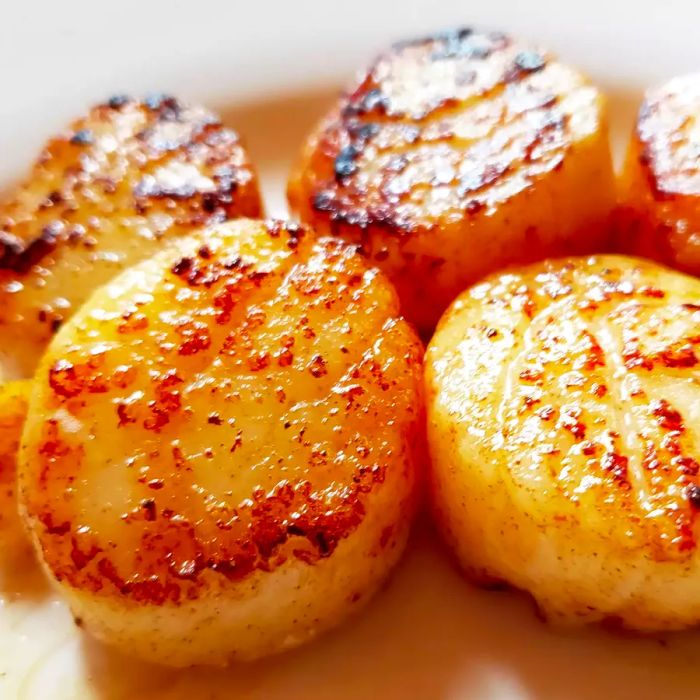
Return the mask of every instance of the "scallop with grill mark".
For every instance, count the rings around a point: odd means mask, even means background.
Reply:
[[[432,460],[433,498],[437,520],[465,570],[479,581],[504,581],[531,593],[547,618],[566,623],[612,619],[628,628],[643,630],[677,629],[700,623],[700,509],[700,281],[640,259],[606,256],[544,262],[487,278],[461,295],[446,314],[429,347],[426,360],[428,429]]]
[[[630,144],[620,185],[621,199],[619,222],[619,247],[622,251],[651,258],[692,274],[700,275],[700,73],[673,79],[665,85],[650,91],[646,94]]]
[[[96,107],[47,144],[27,178],[0,205],[0,331],[6,340],[0,351],[0,371],[16,378],[31,376],[38,360],[53,335],[95,288],[132,264],[157,252],[170,240],[209,224],[240,216],[260,216],[261,204],[254,170],[237,134],[224,126],[214,114],[201,107],[185,105],[173,97],[157,95],[140,101],[118,96]]]
[[[615,199],[605,106],[601,95],[582,75],[556,61],[551,54],[517,42],[501,33],[481,33],[467,29],[399,44],[378,58],[310,135],[288,185],[289,201],[295,213],[321,231],[337,234],[361,245],[368,258],[386,271],[398,289],[406,316],[428,333],[451,300],[479,277],[509,264],[562,254],[598,252],[609,246],[609,215]]]

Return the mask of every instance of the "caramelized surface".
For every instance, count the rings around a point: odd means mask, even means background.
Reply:
[[[696,275],[700,275],[700,74],[693,74],[672,80],[664,86],[650,91],[646,94],[630,144],[626,164],[621,180],[621,197],[622,201],[620,243],[621,250],[652,258]]]
[[[311,135],[289,184],[289,202],[303,220],[361,243],[367,255],[387,271],[398,288],[407,315],[428,331],[455,295],[484,274],[508,264],[568,252],[592,251],[605,246],[608,214],[615,196],[602,97],[581,75],[557,62],[549,53],[517,43],[503,34],[459,30],[446,34],[398,44],[378,58]]]
[[[616,617],[628,626],[646,629],[686,626],[700,621],[698,534],[700,447],[700,282],[642,260],[612,256],[547,262],[493,277],[463,293],[443,319],[428,351],[429,429],[438,517],[463,566],[480,578],[503,580],[532,592],[545,613],[565,620]]]
[[[14,381],[0,385],[0,545],[3,551],[0,557],[6,567],[14,564],[9,561],[12,557],[12,552],[8,553],[8,549],[14,551],[13,543],[24,542],[25,536],[17,513],[16,478],[16,459],[32,384],[28,381]]]
[[[142,102],[116,96],[72,124],[64,133],[50,140],[25,181],[0,206],[0,329],[4,342],[0,348],[0,364],[6,374],[29,377],[51,336],[99,284],[104,283],[124,268],[162,248],[165,241],[207,224],[237,216],[257,216],[261,210],[256,178],[247,155],[234,132],[222,126],[217,117],[203,108],[186,106],[171,97],[155,96]]]
[[[254,594],[262,579],[334,559],[339,546],[348,539],[360,540],[362,555],[342,554],[332,578],[345,606],[361,598],[392,564],[408,529],[414,473],[414,451],[421,435],[421,344],[398,314],[395,293],[377,271],[367,270],[361,257],[338,241],[317,240],[302,227],[243,221],[179,241],[174,248],[127,272],[98,292],[56,338],[39,368],[24,439],[21,480],[23,501],[44,561],[56,579],[75,591],[128,607],[173,605],[225,595],[234,600]],[[357,588],[344,592],[342,581],[376,569],[383,572]],[[284,643],[284,617],[269,624],[282,627],[275,645]],[[311,627],[324,628],[329,620],[310,620]],[[245,637],[221,644],[246,645]],[[383,552],[380,566],[370,560]],[[280,593],[280,607],[290,602]]]

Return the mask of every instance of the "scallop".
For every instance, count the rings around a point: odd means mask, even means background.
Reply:
[[[117,96],[91,110],[60,135],[49,141],[26,179],[0,203],[0,333],[5,340],[0,346],[0,374],[12,378],[30,377],[44,349],[60,325],[70,317],[95,288],[139,260],[151,256],[171,240],[211,223],[239,216],[258,216],[262,212],[255,173],[237,134],[222,125],[217,117],[202,107],[185,105],[173,97],[156,95],[142,101]]]
[[[531,593],[544,616],[560,625],[603,621],[642,631],[681,629],[700,621],[700,281],[650,262],[621,256],[571,258],[544,262],[492,276],[461,294],[442,319],[426,355],[428,438],[432,458],[431,489],[436,519],[467,575],[480,583],[505,583]]]
[[[44,565],[84,627],[100,639],[141,658],[175,666],[224,663],[248,659],[294,647],[339,622],[371,596],[398,560],[409,530],[423,435],[422,345],[400,312],[393,287],[353,249],[340,241],[319,238],[296,224],[239,220],[175,242],[171,248],[129,270],[95,293],[55,337],[37,371],[20,454],[19,479],[23,512]]]
[[[666,84],[647,92],[633,132],[621,181],[620,251],[650,258],[695,275],[700,275],[700,73],[674,78]]]
[[[602,252],[610,246],[610,214],[615,202],[615,184],[610,155],[606,107],[602,95],[581,73],[560,63],[552,54],[499,33],[463,29],[397,44],[373,61],[310,135],[288,185],[289,204],[301,219],[324,233],[333,233],[361,245],[365,255],[386,272],[398,289],[405,315],[428,335],[449,303],[470,284],[504,266],[560,255]]]

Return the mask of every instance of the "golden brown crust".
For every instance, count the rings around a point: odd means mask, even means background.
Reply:
[[[0,538],[4,547],[7,539],[8,531],[15,536],[20,533],[20,525],[17,512],[16,492],[16,461],[22,429],[26,415],[31,386],[29,381],[6,382],[0,386]]]
[[[287,188],[290,202],[303,221],[361,244],[364,252],[388,273],[398,288],[407,315],[427,330],[457,293],[480,276],[506,264],[557,254],[593,251],[602,238],[599,231],[613,202],[613,182],[600,97],[583,77],[557,63],[549,53],[518,43],[503,34],[461,30],[395,45],[389,52],[381,55],[311,136]],[[559,196],[554,192],[523,206],[531,210],[506,212],[501,227],[493,231],[492,216],[543,183],[558,178],[566,159],[580,155],[588,160],[586,182],[570,181],[569,187],[593,186],[586,213],[576,225],[586,230],[570,229],[567,215],[549,214]],[[604,146],[579,145],[600,130]],[[571,162],[562,180],[581,167]],[[419,308],[430,297],[434,310]]]
[[[374,62],[356,88],[348,93],[338,111],[328,118],[317,138],[314,160],[313,189],[299,194],[310,198],[308,204],[317,215],[339,224],[366,228],[379,225],[400,236],[437,225],[444,218],[471,213],[492,205],[496,189],[515,172],[525,179],[559,164],[567,147],[565,116],[557,109],[561,97],[540,89],[528,94],[523,90],[507,91],[530,75],[545,70],[552,57],[533,51],[520,51],[511,39],[501,34],[483,34],[461,29],[453,33],[400,44]],[[458,133],[459,124],[449,119],[479,102],[493,99],[493,104],[481,111],[479,128],[486,137],[474,146],[469,135]],[[498,130],[517,125],[512,151],[504,154],[504,140],[498,137]],[[427,212],[431,188],[441,186],[441,196]]]
[[[466,292],[446,315],[438,334],[457,322],[463,333],[458,354],[478,363],[507,351],[508,362],[493,359],[500,366],[483,384],[473,378],[480,370],[473,366],[460,377],[471,386],[460,389],[455,368],[461,364],[457,357],[438,358],[441,346],[437,337],[428,355],[441,363],[441,379],[433,381],[434,391],[476,402],[464,420],[463,429],[485,435],[483,449],[490,443],[489,459],[498,459],[512,471],[508,479],[529,490],[534,501],[552,501],[548,509],[534,507],[528,512],[531,519],[550,518],[573,526],[594,507],[610,548],[646,548],[654,561],[685,561],[694,555],[697,545],[700,487],[698,455],[698,433],[692,421],[700,394],[700,287],[693,281],[644,261],[613,257],[552,261],[491,278]]]
[[[119,96],[93,109],[47,145],[26,181],[0,207],[0,329],[5,334],[29,335],[35,340],[25,375],[49,338],[94,288],[125,267],[162,247],[162,241],[200,226],[238,216],[257,216],[262,212],[255,174],[236,133],[223,126],[216,116],[203,108],[185,105],[171,96],[154,96],[141,101]]]
[[[696,275],[700,274],[700,158],[697,153],[700,146],[700,73],[675,79],[661,87],[648,91],[639,112],[637,123],[632,135],[624,171],[621,178],[621,208],[619,214],[619,246],[622,251],[650,257]]]
[[[389,471],[413,469],[412,442],[419,442],[421,346],[405,322],[396,316],[397,302],[391,287],[347,247],[336,241],[316,241],[307,230],[292,224],[241,222],[237,230],[194,237],[160,259],[157,267],[140,266],[155,279],[145,285],[137,272],[113,283],[115,291],[89,304],[57,340],[39,370],[37,381],[42,388],[25,441],[23,495],[47,564],[55,577],[75,588],[108,596],[118,594],[135,603],[176,603],[260,571],[272,571],[291,558],[310,564],[328,556],[357,528]],[[115,469],[119,485],[105,515],[84,504],[94,486]],[[109,434],[119,443],[108,459],[92,451],[91,441]]]

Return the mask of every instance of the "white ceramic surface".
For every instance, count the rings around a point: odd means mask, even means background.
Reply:
[[[261,171],[270,214],[283,214],[282,182],[303,134],[355,68],[391,40],[456,24],[498,27],[540,41],[589,73],[610,92],[616,134],[629,130],[641,87],[676,73],[700,69],[699,0],[588,0],[571,4],[565,0],[491,0],[481,3],[432,0],[357,0],[345,3],[316,1],[239,3],[234,0],[123,0],[114,3],[95,0],[0,0],[0,188],[10,184],[30,163],[45,138],[90,104],[116,92],[166,91],[216,107],[246,138]],[[250,666],[220,671],[172,671],[148,667],[117,656],[84,637],[31,561],[20,563],[11,552],[0,553],[0,698],[38,700],[152,698],[364,699],[585,700],[673,698],[683,700],[700,697],[700,633],[651,638],[629,638],[592,630],[556,633],[539,623],[526,599],[513,594],[477,591],[459,579],[426,523],[419,523],[405,560],[387,587],[358,618],[303,650]]]

